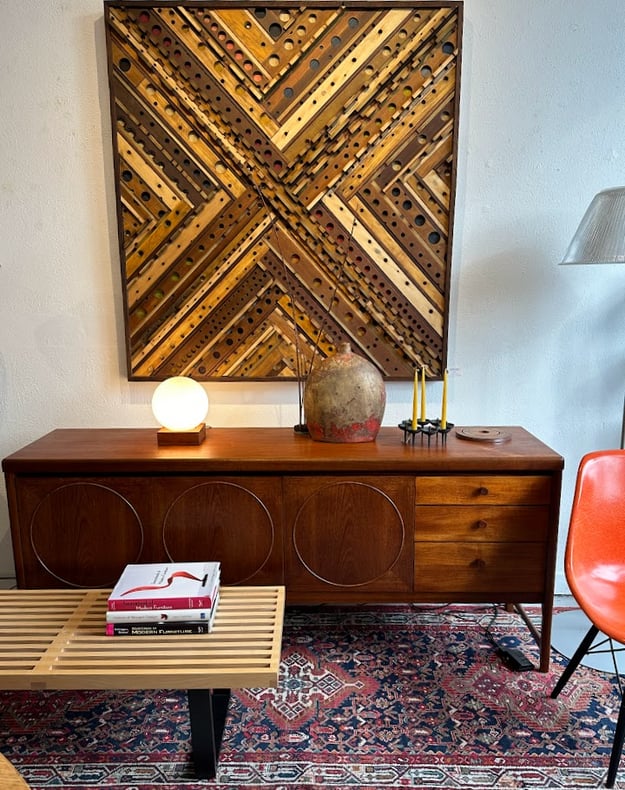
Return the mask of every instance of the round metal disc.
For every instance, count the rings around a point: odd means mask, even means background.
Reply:
[[[510,434],[496,428],[483,427],[478,426],[474,427],[464,427],[456,429],[456,436],[459,438],[477,441],[492,442],[504,442],[510,440]]]

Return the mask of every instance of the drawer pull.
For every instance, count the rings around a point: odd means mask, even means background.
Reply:
[[[479,558],[475,558],[470,564],[469,567],[476,569],[478,569],[486,567],[486,563],[483,559]]]
[[[488,522],[484,520],[481,519],[474,523],[474,529],[479,530],[487,529],[485,528],[488,526]]]
[[[487,487],[483,486],[478,489],[478,495],[482,495],[485,496],[489,494],[489,490]]]

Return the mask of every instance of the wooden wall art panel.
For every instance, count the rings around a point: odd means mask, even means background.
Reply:
[[[176,374],[201,379],[304,379],[312,360],[331,355],[341,340],[374,363],[387,379],[411,379],[415,367],[425,366],[429,378],[440,378],[445,367],[458,112],[462,2],[287,5],[105,2],[105,12],[129,378],[159,380]]]

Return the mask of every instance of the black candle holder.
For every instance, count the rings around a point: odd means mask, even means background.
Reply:
[[[431,420],[418,420],[415,428],[411,420],[404,420],[397,426],[403,433],[403,444],[414,444],[417,436],[421,436],[421,444],[426,436],[429,447],[433,436],[438,441],[440,436],[441,443],[445,444],[448,432],[454,427],[454,424],[447,421],[445,427],[441,427],[441,423],[440,419],[435,419]]]

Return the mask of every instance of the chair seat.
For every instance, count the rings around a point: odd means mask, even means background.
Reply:
[[[574,581],[569,581],[572,591],[580,606],[587,616],[604,634],[621,643],[625,643],[625,567],[618,565],[604,565],[593,569],[592,573],[577,576]]]

